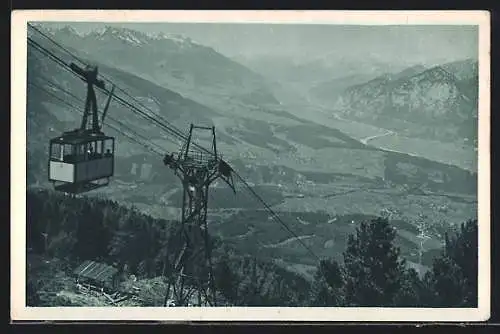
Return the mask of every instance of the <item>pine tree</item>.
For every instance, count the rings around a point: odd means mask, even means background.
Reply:
[[[33,307],[34,306],[38,306],[40,302],[40,298],[38,292],[38,288],[37,284],[33,282],[33,280],[28,277],[27,277],[26,298],[26,305],[29,306]]]
[[[456,235],[449,237],[445,236],[445,246],[442,256],[434,260],[432,269],[426,276],[426,282],[431,291],[431,295],[428,301],[432,306],[451,307],[475,307],[477,304],[477,277],[478,273],[477,220],[470,220],[461,225],[460,229]]]
[[[240,280],[237,274],[233,272],[233,271],[229,263],[229,260],[227,256],[223,256],[215,266],[214,274],[215,278],[216,288],[229,303],[233,304],[237,303],[238,297],[238,285]]]
[[[344,304],[344,279],[342,271],[343,269],[337,261],[331,259],[329,260],[321,260],[315,275],[311,293],[311,305],[324,307],[341,306]]]
[[[404,263],[399,257],[399,249],[394,246],[394,241],[396,234],[395,230],[390,226],[388,220],[383,218],[377,218],[369,222],[362,222],[356,231],[356,235],[351,235],[348,240],[347,248],[344,254],[344,259],[346,278],[346,304],[353,306],[394,306],[401,289],[404,275]]]
[[[470,220],[461,225],[460,232],[455,236],[446,242],[446,251],[460,268],[465,281],[465,288],[466,292],[464,300],[464,304],[473,307],[477,305],[477,287],[478,265],[478,231],[477,220]]]
[[[412,268],[407,268],[403,273],[401,281],[401,288],[399,292],[395,297],[395,306],[402,307],[420,307],[424,306],[424,297],[426,293],[426,287],[418,275],[417,271]]]

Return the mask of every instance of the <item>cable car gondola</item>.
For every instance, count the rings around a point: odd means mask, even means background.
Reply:
[[[103,122],[113,94],[114,86],[110,91],[103,113],[101,121],[99,123],[96,96],[93,86],[106,90],[103,80],[97,79],[97,67],[88,67],[84,69],[73,63],[69,67],[87,83],[87,95],[84,112],[80,128],[62,133],[59,137],[50,139],[49,145],[48,178],[53,183],[56,190],[68,193],[79,193],[89,191],[109,184],[109,179],[114,175],[114,161],[115,141],[114,137],[105,135],[101,130]],[[92,125],[88,128],[88,119],[91,112]]]

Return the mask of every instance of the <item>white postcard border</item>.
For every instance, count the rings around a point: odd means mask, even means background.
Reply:
[[[11,320],[125,320],[204,321],[412,321],[464,322],[488,320],[490,313],[490,15],[488,11],[190,11],[97,10],[20,10],[12,12],[11,69],[11,252]],[[27,22],[32,21],[75,22],[186,22],[267,23],[377,25],[479,25],[479,70],[478,195],[479,264],[478,283],[478,308],[351,308],[253,307],[177,308],[134,307],[25,307],[26,257],[26,109]]]

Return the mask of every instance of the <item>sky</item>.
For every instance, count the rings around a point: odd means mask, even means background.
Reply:
[[[387,61],[407,59],[411,62],[427,63],[458,60],[477,56],[478,44],[478,28],[474,26],[371,26],[349,25],[277,24],[191,23],[57,23],[58,26],[70,25],[78,31],[85,32],[108,25],[124,27],[150,33],[160,32],[184,35],[203,45],[209,46],[228,57],[283,56],[299,61],[310,61],[331,54],[358,55],[369,54]]]

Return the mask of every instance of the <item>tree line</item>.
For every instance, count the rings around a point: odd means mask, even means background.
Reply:
[[[343,255],[343,264],[329,259],[320,261],[311,295],[311,304],[317,306],[349,306],[416,307],[477,307],[477,277],[478,273],[477,246],[477,220],[469,220],[463,223],[457,233],[445,236],[444,245],[440,255],[435,258],[429,271],[422,277],[401,258],[399,249],[393,244],[397,233],[386,218],[377,218],[360,224],[354,235],[349,236],[346,249]]]
[[[445,236],[444,247],[428,272],[422,277],[413,269],[408,266],[395,243],[396,232],[387,219],[377,218],[360,224],[353,235],[349,236],[341,263],[330,258],[321,260],[312,281],[271,261],[260,259],[247,254],[239,254],[237,249],[228,246],[213,236],[213,257],[216,289],[227,305],[250,306],[341,306],[432,307],[474,307],[477,303],[477,219],[464,222],[457,233]],[[133,274],[139,278],[168,277],[172,265],[172,251],[182,246],[176,237],[179,223],[149,216],[133,208],[128,208],[108,199],[94,198],[77,198],[46,190],[37,190],[27,192],[27,246],[30,252],[66,261],[68,271],[87,259],[104,262],[116,266],[123,276]],[[37,300],[36,295],[46,282],[42,280],[35,281],[34,274],[28,273],[27,282],[27,301]]]

